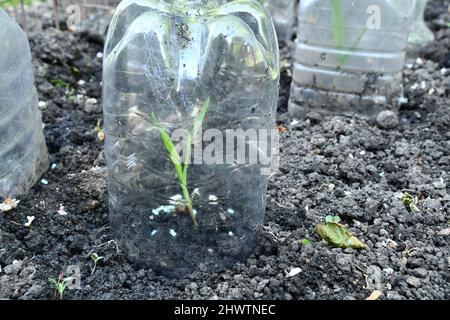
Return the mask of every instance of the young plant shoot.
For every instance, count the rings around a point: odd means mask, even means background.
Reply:
[[[196,135],[204,120],[206,114],[209,108],[211,100],[209,96],[202,105],[198,117],[195,119],[193,128],[187,138],[184,153],[184,160],[183,165],[180,161],[180,156],[175,147],[173,142],[163,126],[158,120],[154,113],[151,114],[153,124],[159,131],[164,144],[170,159],[174,166],[185,201],[185,207],[190,216],[194,226],[198,226],[198,222],[195,211],[194,211],[191,197],[189,192],[187,175],[192,151],[192,146],[194,138]]]

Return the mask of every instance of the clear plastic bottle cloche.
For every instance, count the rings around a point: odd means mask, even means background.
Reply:
[[[258,1],[264,5],[271,15],[278,35],[278,39],[286,43],[290,41],[292,37],[294,32],[294,28],[296,21],[297,17],[297,13],[296,9],[298,4],[298,0],[254,0]],[[217,0],[221,4],[233,1],[234,0]]]
[[[417,0],[414,18],[412,23],[411,30],[408,41],[408,53],[412,56],[416,56],[424,45],[434,40],[434,36],[431,30],[429,29],[424,20],[424,14],[426,6],[428,0]]]
[[[278,38],[286,43],[290,41],[292,37],[297,17],[297,10],[298,0],[261,0],[268,10],[272,16],[278,34]]]
[[[40,112],[38,108],[38,96],[35,88],[31,60],[31,54],[27,37],[25,33],[14,20],[10,17],[0,7],[0,135],[0,197],[7,197],[25,193],[38,179],[48,167],[48,155],[42,129],[43,127]]]
[[[169,277],[179,277],[199,269],[228,266],[247,257],[257,248],[259,228],[264,218],[267,175],[262,173],[265,164],[246,161],[254,150],[259,157],[263,155],[262,148],[252,148],[252,137],[244,138],[247,148],[239,149],[232,141],[239,140],[243,136],[227,137],[229,132],[268,132],[266,141],[271,144],[274,132],[279,80],[279,57],[276,33],[272,20],[261,4],[252,0],[239,0],[220,5],[211,0],[125,0],[120,3],[112,20],[105,46],[103,78],[103,93],[107,160],[109,176],[109,209],[111,233],[121,249],[136,263],[152,267],[156,271]],[[180,130],[187,134],[180,140],[174,136]]]

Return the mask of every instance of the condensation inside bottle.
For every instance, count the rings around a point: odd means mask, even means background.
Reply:
[[[214,1],[179,1],[174,3],[146,0],[128,0],[120,4],[113,18],[106,44],[103,75],[106,148],[109,176],[109,201],[111,232],[121,248],[137,263],[148,265],[167,276],[176,277],[192,272],[202,266],[223,267],[243,259],[255,251],[258,227],[263,223],[267,177],[261,174],[261,165],[236,164],[193,163],[188,166],[187,184],[199,226],[195,227],[186,212],[179,181],[160,134],[151,119],[153,113],[169,134],[176,129],[191,130],[204,102],[209,99],[210,105],[202,125],[202,130],[215,129],[222,133],[227,129],[270,129],[274,127],[278,94],[279,60],[274,26],[262,6],[243,1],[217,6]],[[205,152],[207,144],[194,141],[194,152]],[[181,147],[175,143],[177,150]]]

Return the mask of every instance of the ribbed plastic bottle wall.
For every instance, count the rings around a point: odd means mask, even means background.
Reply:
[[[257,132],[260,138],[267,132],[266,141],[271,145],[274,132],[279,80],[279,56],[274,25],[263,5],[252,0],[231,2],[220,6],[214,1],[192,1],[125,0],[120,3],[113,18],[107,37],[104,57],[103,80],[103,92],[107,160],[109,176],[109,204],[111,233],[121,249],[136,263],[149,266],[161,274],[171,277],[179,277],[198,269],[228,266],[249,256],[256,248],[259,227],[264,218],[267,177],[263,172],[267,162],[252,162],[234,157],[235,153],[248,160],[251,150],[257,151],[258,160],[265,150],[269,161],[271,156],[270,145],[265,149],[256,147],[246,138],[243,150],[229,133],[237,133],[236,140],[243,137],[238,130]],[[187,134],[181,140],[174,135],[180,130]]]
[[[0,136],[0,196],[4,197],[25,193],[48,167],[48,156],[42,129],[41,115],[38,109],[38,99],[37,92],[34,86],[34,78],[32,70],[31,55],[28,40],[26,35],[16,22],[0,8]]]
[[[299,7],[297,43],[294,58],[294,68],[289,107],[290,114],[302,117],[311,110],[327,113],[348,114],[356,113],[369,118],[374,118],[383,110],[397,110],[402,96],[402,69],[405,61],[407,41],[416,5],[416,0],[301,0]]]

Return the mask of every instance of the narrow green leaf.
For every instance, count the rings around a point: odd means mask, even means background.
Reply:
[[[332,29],[335,42],[337,49],[342,50],[345,46],[345,36],[346,38],[345,29],[345,23],[343,14],[342,9],[342,5],[341,0],[332,0]],[[361,31],[356,39],[354,43],[349,50],[353,52],[357,50],[360,43],[367,31],[367,27]],[[346,63],[351,56],[347,54],[338,54],[337,58],[338,62],[342,65]]]
[[[164,129],[161,124],[157,119],[155,114],[153,113],[152,112],[153,124],[159,131],[164,144],[168,153],[170,159],[174,165],[178,176],[179,176],[180,180],[182,179],[183,173],[182,167],[180,161],[180,157],[170,137],[166,131]]]
[[[189,134],[187,138],[186,144],[185,155],[183,171],[183,176],[186,180],[188,167],[190,160],[191,156],[191,152],[193,140],[193,138],[191,134]]]
[[[332,3],[332,25],[333,35],[338,49],[342,49],[344,45],[345,37],[344,21],[343,17],[342,12],[341,0],[333,0]]]
[[[209,96],[202,105],[198,118],[195,120],[193,129],[192,134],[192,135],[194,138],[198,130],[202,124],[204,120],[206,114],[209,108],[211,98]]]
[[[187,174],[188,164],[190,160],[193,141],[196,135],[198,130],[202,124],[204,120],[206,114],[209,108],[211,99],[209,96],[202,105],[200,112],[197,118],[194,122],[192,133],[187,137],[186,146],[185,158],[183,172],[183,176],[187,178]]]

